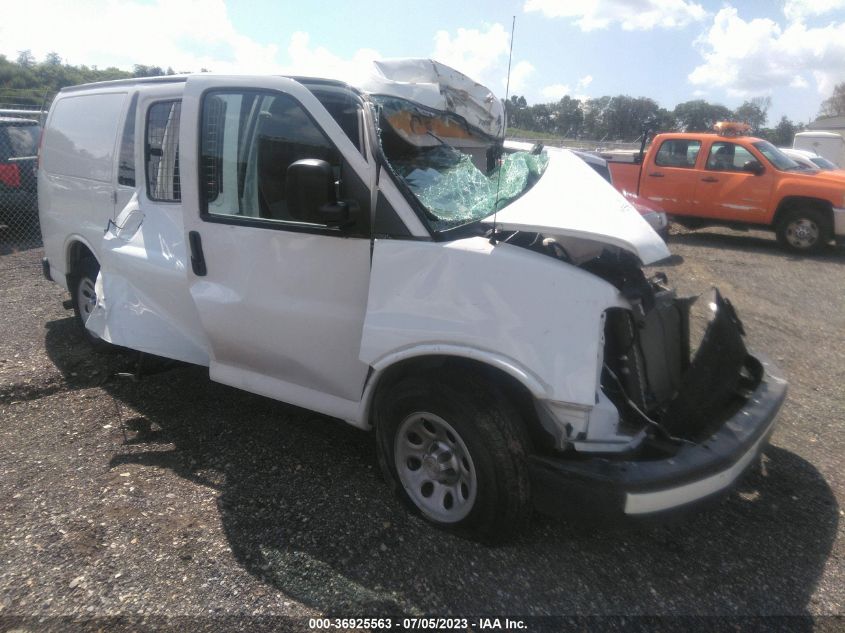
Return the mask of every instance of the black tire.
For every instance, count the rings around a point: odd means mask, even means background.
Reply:
[[[511,539],[525,527],[531,515],[530,486],[527,465],[528,436],[522,419],[515,407],[478,377],[462,372],[448,370],[405,377],[376,398],[374,413],[379,462],[388,483],[394,492],[410,509],[438,527],[489,543],[497,543]],[[397,434],[415,415],[432,416],[454,431],[457,437],[452,439],[466,449],[472,469],[475,493],[471,505],[466,508],[468,491],[461,482],[458,488],[467,515],[456,520],[440,520],[430,515],[431,509],[427,509],[416,502],[409,491],[397,470]],[[453,444],[460,459],[462,449]],[[427,477],[425,467],[419,467],[423,477]],[[403,471],[406,480],[410,471]]]
[[[785,248],[793,252],[805,254],[818,252],[827,245],[831,238],[832,230],[829,217],[818,209],[810,207],[791,210],[783,214],[776,227],[776,233],[779,243]]]
[[[87,310],[81,303],[90,292],[86,289],[94,287],[99,271],[99,264],[94,258],[89,256],[81,260],[77,265],[74,272],[69,279],[69,286],[74,313],[84,338],[90,345],[99,351],[109,351],[112,346],[95,335],[85,327],[85,322]]]

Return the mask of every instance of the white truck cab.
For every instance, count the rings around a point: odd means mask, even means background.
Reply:
[[[642,516],[689,505],[726,490],[764,447],[786,390],[776,368],[745,350],[740,322],[728,301],[714,294],[708,331],[693,355],[689,339],[689,300],[677,298],[662,278],[646,279],[641,267],[670,255],[663,242],[625,199],[571,152],[503,148],[504,109],[490,91],[453,70],[429,59],[377,62],[372,78],[360,86],[309,78],[198,75],[109,82],[63,89],[52,104],[43,137],[38,178],[45,275],[67,288],[88,339],[209,367],[210,379],[317,411],[375,432],[384,474],[402,500],[434,524],[495,541],[516,533],[532,504],[548,510],[601,510]]]

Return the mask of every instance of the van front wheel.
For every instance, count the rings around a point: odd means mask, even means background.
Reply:
[[[514,407],[480,380],[463,373],[447,371],[435,375],[407,377],[393,386],[377,400],[375,413],[379,460],[388,482],[400,498],[414,511],[436,526],[490,542],[500,542],[511,538],[525,525],[530,514],[530,492],[526,459],[527,440],[522,420]]]

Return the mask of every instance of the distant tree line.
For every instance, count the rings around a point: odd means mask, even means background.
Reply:
[[[557,102],[529,105],[523,96],[511,96],[506,105],[509,127],[563,138],[630,142],[640,140],[646,123],[651,131],[711,131],[717,121],[741,121],[750,125],[754,134],[781,146],[791,146],[795,133],[803,129],[803,124],[794,122],[784,115],[773,127],[766,127],[771,101],[771,97],[759,97],[746,101],[735,110],[700,99],[679,103],[672,111],[664,108],[651,98],[617,95],[580,100],[566,95]],[[837,88],[841,93],[841,101],[845,103],[845,83]]]
[[[65,63],[57,53],[52,52],[45,56],[44,61],[38,62],[29,50],[20,51],[15,61],[7,59],[5,55],[0,55],[0,99],[3,105],[40,106],[60,89],[68,86],[86,83],[134,77],[147,77],[177,74],[173,69],[136,64],[131,72],[112,67],[104,69],[85,65],[76,66]]]

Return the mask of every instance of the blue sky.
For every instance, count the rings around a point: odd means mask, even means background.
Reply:
[[[262,0],[42,0],[34,24],[25,3],[12,3],[0,28],[0,52],[12,58],[22,49],[30,49],[39,59],[52,50],[71,63],[129,68],[136,63],[171,66],[178,71],[208,68],[216,72],[300,72],[354,76],[374,57],[433,57],[461,70],[503,96],[512,16],[516,16],[511,94],[522,94],[531,102],[558,100],[563,94],[582,97],[622,94],[652,97],[667,109],[688,99],[702,98],[734,107],[750,96],[771,95],[770,124],[784,114],[799,122],[811,120],[836,83],[845,81],[845,0],[535,0],[475,2],[440,1],[298,2]],[[18,29],[14,24],[33,24],[36,28]]]

